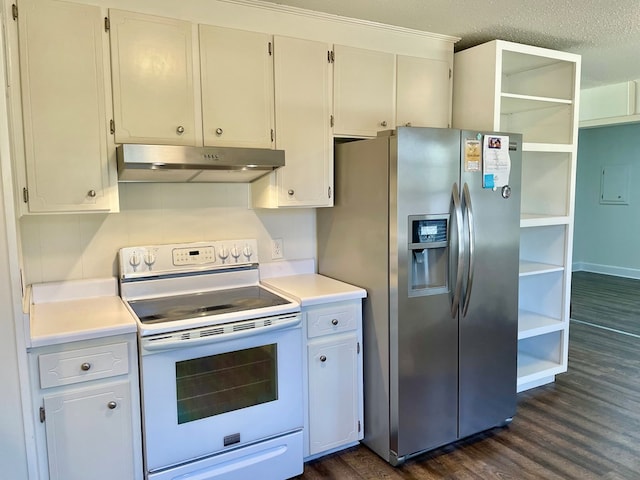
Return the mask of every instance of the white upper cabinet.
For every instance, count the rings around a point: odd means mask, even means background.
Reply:
[[[288,207],[316,207],[333,205],[333,143],[330,124],[331,108],[331,72],[328,57],[331,45],[320,42],[278,36],[274,37],[275,99],[277,134],[276,148],[285,150],[285,166],[252,183],[252,202],[254,207],[263,208]]]
[[[115,143],[139,143],[189,145],[196,145],[201,138],[201,130],[199,116],[200,108],[196,108],[195,92],[199,90],[199,80],[194,71],[194,40],[195,25],[189,22],[117,10],[109,10],[110,24],[111,54],[114,103]]]
[[[397,55],[397,63],[396,122],[397,126],[435,127],[446,128],[450,126],[451,110],[451,69],[448,62],[426,58]]]
[[[115,171],[115,149],[109,133],[106,109],[111,99],[108,87],[108,47],[101,9],[97,7],[50,0],[18,3],[18,28],[27,187],[24,187],[24,198],[28,200],[28,210],[33,213],[56,212],[118,211],[117,181]]]
[[[272,148],[274,143],[274,103],[272,37],[266,34],[205,25],[199,25],[200,43],[200,59],[202,86],[202,109],[204,144],[209,145],[268,148]]]
[[[395,117],[395,95],[396,87],[395,58],[394,54],[339,45],[334,46],[334,136],[376,136],[378,131],[394,128],[396,124]]]

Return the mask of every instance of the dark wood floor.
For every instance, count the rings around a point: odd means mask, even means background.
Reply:
[[[572,278],[572,318],[635,334],[640,336],[640,280],[599,274],[588,272],[574,272]]]
[[[359,446],[307,463],[300,480],[330,479],[352,480],[499,479],[548,480],[585,479],[621,480],[640,479],[640,338],[595,327],[584,323],[572,322],[570,330],[569,372],[556,376],[556,382],[519,394],[517,415],[509,426],[491,431],[409,460],[402,467],[392,468],[364,446]],[[597,295],[587,294],[576,303],[589,302]],[[600,291],[597,281],[590,288]]]

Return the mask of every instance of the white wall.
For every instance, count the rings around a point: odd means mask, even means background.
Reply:
[[[316,257],[315,209],[255,210],[248,208],[249,189],[247,184],[120,184],[120,213],[110,214],[47,215],[22,217],[21,225],[26,284],[55,281],[113,276],[117,275],[117,253],[119,248],[128,246],[212,240],[254,238],[258,240],[260,262],[271,262],[270,242],[272,238],[283,238],[285,260],[312,258]]]
[[[633,124],[584,129],[580,129],[578,145],[574,242],[574,270],[583,270],[635,278],[640,278],[640,251],[638,247],[640,240],[640,192],[637,187],[640,182],[640,145],[637,140],[640,135],[640,124]],[[630,184],[628,205],[608,205],[599,203],[601,168],[609,165],[629,165]]]

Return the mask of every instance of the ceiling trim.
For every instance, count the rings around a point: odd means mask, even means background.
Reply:
[[[428,38],[455,43],[462,38],[453,36],[428,32],[376,22],[331,14],[289,6],[256,0],[218,0],[220,2],[245,6],[294,15],[302,16],[353,25],[357,25],[405,34],[416,35]]]

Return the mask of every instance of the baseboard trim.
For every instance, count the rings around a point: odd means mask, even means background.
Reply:
[[[517,393],[532,389],[543,385],[551,383],[555,381],[555,375],[551,375],[553,376],[544,377],[527,383],[521,384],[517,386]]]
[[[630,268],[596,264],[583,262],[574,262],[572,265],[572,271],[576,272],[579,271],[583,271],[629,278],[636,279],[640,279],[640,269],[636,269]]]

